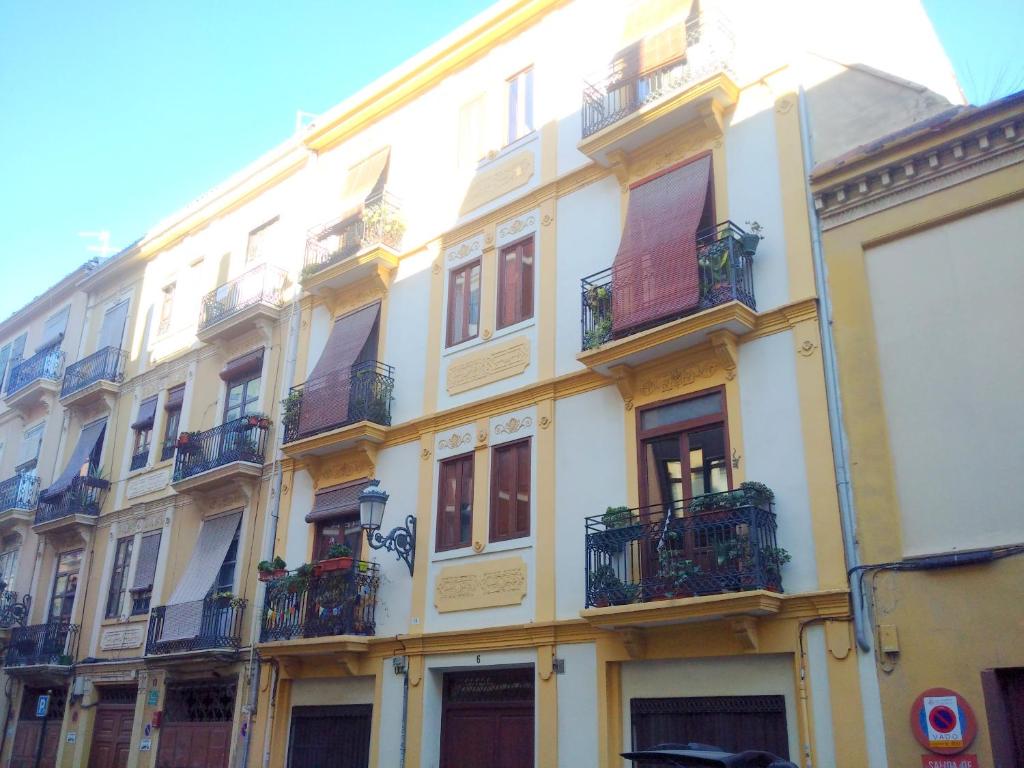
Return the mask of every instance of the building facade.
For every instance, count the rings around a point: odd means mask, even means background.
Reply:
[[[46,468],[39,500],[7,515],[23,553],[17,567],[4,672],[10,682],[3,758],[11,764],[69,766],[304,766],[342,755],[349,766],[622,766],[621,752],[672,740],[769,749],[802,765],[886,765],[875,663],[855,645],[829,414],[807,174],[814,163],[948,108],[949,69],[918,3],[885,3],[907,25],[866,35],[860,49],[834,30],[862,28],[862,11],[808,3],[800,27],[747,2],[517,0],[500,4],[328,113],[104,263],[79,272],[1,326],[4,344],[35,322],[47,337],[51,305],[71,303],[63,370],[34,378],[37,396],[5,388],[5,443],[34,445],[25,434],[48,412],[62,415],[36,451]],[[373,486],[387,494],[379,530],[360,521],[360,498]],[[810,36],[820,48],[813,56],[781,43]]]
[[[1018,597],[1024,570],[1021,521],[1006,487],[1021,464],[1020,409],[1013,404],[1024,382],[1021,341],[1007,314],[1024,282],[1020,261],[1004,246],[1023,234],[1024,155],[1020,142],[1024,104],[1019,94],[980,108],[959,108],[818,166],[813,177],[829,280],[860,552],[857,577],[864,585],[866,616],[880,690],[886,743],[892,764],[909,765],[936,751],[976,755],[976,765],[1011,766],[1024,762],[1024,657],[1019,640],[1024,613]],[[911,724],[928,699],[946,698],[958,694],[962,731],[952,747],[932,750]]]

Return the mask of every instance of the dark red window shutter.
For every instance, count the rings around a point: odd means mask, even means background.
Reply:
[[[472,453],[441,462],[439,470],[438,511],[436,538],[436,550],[441,551],[466,546],[471,543],[472,528],[473,472],[474,459]]]
[[[493,454],[490,524],[490,538],[492,542],[528,536],[530,532],[530,439],[496,447]]]
[[[497,327],[502,328],[533,317],[534,269],[534,242],[531,238],[503,249],[499,255],[499,293]]]
[[[450,272],[449,281],[447,316],[447,335],[446,346],[452,346],[476,337],[479,331],[479,302],[481,279],[481,270],[480,261],[478,260]]]

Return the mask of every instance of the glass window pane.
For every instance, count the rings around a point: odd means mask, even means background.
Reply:
[[[641,415],[641,429],[646,431],[689,421],[694,419],[712,415],[720,414],[722,410],[721,393],[714,393],[708,395],[681,401],[643,411]]]

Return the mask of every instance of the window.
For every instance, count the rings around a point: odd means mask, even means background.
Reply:
[[[61,553],[58,558],[53,586],[49,615],[50,621],[69,621],[72,614],[82,560],[83,550],[79,549],[74,551]]]
[[[641,492],[644,505],[671,505],[679,509],[684,500],[706,494],[728,491],[730,484],[729,463],[727,459],[727,437],[721,390],[711,393],[646,409],[640,412],[639,421],[645,482]]]
[[[352,550],[352,558],[361,559],[362,530],[358,513],[337,516],[333,519],[317,523],[313,555],[313,560],[317,561],[327,558],[330,547],[335,544],[345,544]]]
[[[0,387],[2,387],[6,373],[8,364],[11,360],[12,343],[9,343],[0,348]]]
[[[67,325],[70,308],[69,304],[47,319],[44,327],[43,340],[38,349],[49,347],[60,342],[63,338]]]
[[[237,562],[239,541],[240,528],[236,528],[233,538],[225,556],[211,590],[211,594],[222,592],[234,592],[235,572]]]
[[[161,453],[161,460],[168,460],[173,457],[180,425],[180,420],[184,396],[185,384],[169,389],[165,403],[165,414],[164,436]]]
[[[534,243],[532,237],[501,250],[499,257],[498,307],[497,328],[503,328],[533,317],[534,269]]]
[[[254,411],[260,394],[260,372],[256,372],[244,375],[237,379],[229,380],[227,384],[227,396],[225,405],[224,422],[228,422],[246,415]]]
[[[118,539],[106,604],[105,617],[109,619],[119,617],[127,588],[127,578],[134,542],[134,535]]]
[[[159,318],[158,333],[162,334],[170,331],[173,313],[174,298],[176,290],[176,283],[173,282],[163,288],[163,294]]]
[[[5,589],[10,590],[13,585],[16,571],[18,555],[20,546],[20,540],[15,537],[4,538],[3,545],[3,550],[0,554],[0,580],[3,584]]]
[[[152,433],[155,417],[157,398],[154,396],[140,403],[137,419],[132,425],[134,436],[134,444],[130,469],[135,470],[146,467],[149,459],[150,446],[152,441]]]
[[[475,169],[478,163],[486,153],[484,141],[485,111],[486,102],[484,96],[479,96],[462,105],[459,115],[458,154],[459,168],[464,169]]]
[[[143,615],[149,612],[161,541],[161,531],[156,531],[142,535],[138,554],[133,582],[131,589],[132,604],[131,615]]]
[[[528,536],[530,532],[530,465],[531,441],[529,439],[496,447],[492,453],[492,478],[490,516],[490,541],[493,542]]]
[[[450,272],[449,284],[447,346],[453,346],[476,337],[479,332],[481,271],[480,260],[478,260]]]
[[[25,431],[18,459],[18,463],[16,467],[16,472],[22,472],[34,470],[36,466],[41,446],[45,423],[41,423]]]
[[[526,135],[534,130],[533,119],[533,72],[532,67],[522,71],[507,81],[508,103],[508,140],[509,144]]]
[[[266,261],[274,245],[273,240],[276,233],[278,217],[274,218],[251,231],[248,238],[246,254],[246,263]]]
[[[471,544],[472,528],[473,483],[474,460],[473,453],[440,462],[440,469],[437,530],[436,535],[436,551],[442,551],[467,546]]]

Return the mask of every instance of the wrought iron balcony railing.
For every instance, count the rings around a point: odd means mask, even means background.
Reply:
[[[746,232],[729,220],[699,233],[697,237],[696,254],[699,283],[699,304],[684,314],[691,314],[735,300],[756,310],[753,283],[753,256],[759,236]],[[670,315],[643,326],[631,326],[623,332],[617,332],[614,326],[613,302],[616,275],[614,266],[581,279],[581,303],[582,349],[588,350],[615,339],[631,335],[651,327],[676,319],[681,315]],[[658,281],[663,280],[663,276],[652,274],[630,279]]]
[[[234,462],[245,462],[263,465],[269,429],[265,420],[254,417],[244,416],[202,432],[186,433],[190,436],[186,443],[179,442],[176,449],[174,481],[179,481]]]
[[[19,601],[18,593],[4,588],[0,593],[0,629],[9,629],[16,626],[25,627],[31,606],[31,595],[23,595]]]
[[[292,572],[267,584],[260,634],[260,642],[341,635],[374,635],[376,598],[379,584],[379,565],[370,562],[355,561],[351,568],[307,575]]]
[[[366,202],[361,214],[329,222],[309,232],[307,237],[302,275],[304,279],[334,264],[341,262],[374,245],[383,245],[396,250],[400,249],[405,228],[397,198],[384,191],[378,196]]]
[[[361,421],[368,421],[385,426],[391,425],[391,403],[394,386],[394,368],[374,360],[354,365],[346,371],[335,371],[291,388],[288,398],[285,402],[284,422],[286,443],[335,429]]]
[[[638,111],[646,105],[681,91],[718,73],[733,74],[731,65],[735,49],[734,37],[728,22],[721,14],[706,12],[685,23],[685,48],[676,52],[676,56],[667,57],[666,65],[641,73],[624,71],[622,60],[615,63],[609,72],[600,77],[588,79],[584,86],[582,101],[582,135],[584,139]]]
[[[196,635],[184,638],[164,639],[164,633],[167,605],[151,608],[146,647],[146,655],[157,655],[218,649],[237,649],[241,647],[244,611],[247,604],[245,599],[209,596],[197,602],[201,615]]]
[[[51,498],[47,498],[45,490],[40,496],[35,517],[35,525],[74,515],[98,516],[106,492],[110,486],[109,481],[94,476],[75,476],[69,487]]]
[[[198,329],[201,331],[251,306],[264,304],[277,307],[281,304],[287,275],[283,270],[268,264],[262,264],[210,292],[204,297],[200,311]]]
[[[586,519],[586,607],[616,605],[757,589],[782,592],[781,567],[790,557],[776,545],[776,519],[770,502],[749,491],[740,490],[698,497],[672,506],[657,505],[628,510],[620,508]]]
[[[38,380],[45,380],[56,381],[60,379],[63,367],[64,355],[58,344],[42,350],[25,360],[13,364],[8,379],[6,391],[7,396],[12,395]]]
[[[38,477],[32,472],[23,472],[0,483],[0,512],[12,509],[34,510],[37,506],[40,482]]]
[[[126,354],[123,350],[115,347],[105,347],[67,367],[65,372],[61,390],[61,397],[68,396],[102,380],[117,382],[121,382]]]
[[[10,640],[4,656],[4,663],[6,667],[44,665],[70,666],[73,662],[79,629],[79,625],[61,620],[52,620],[46,624],[12,627]]]

